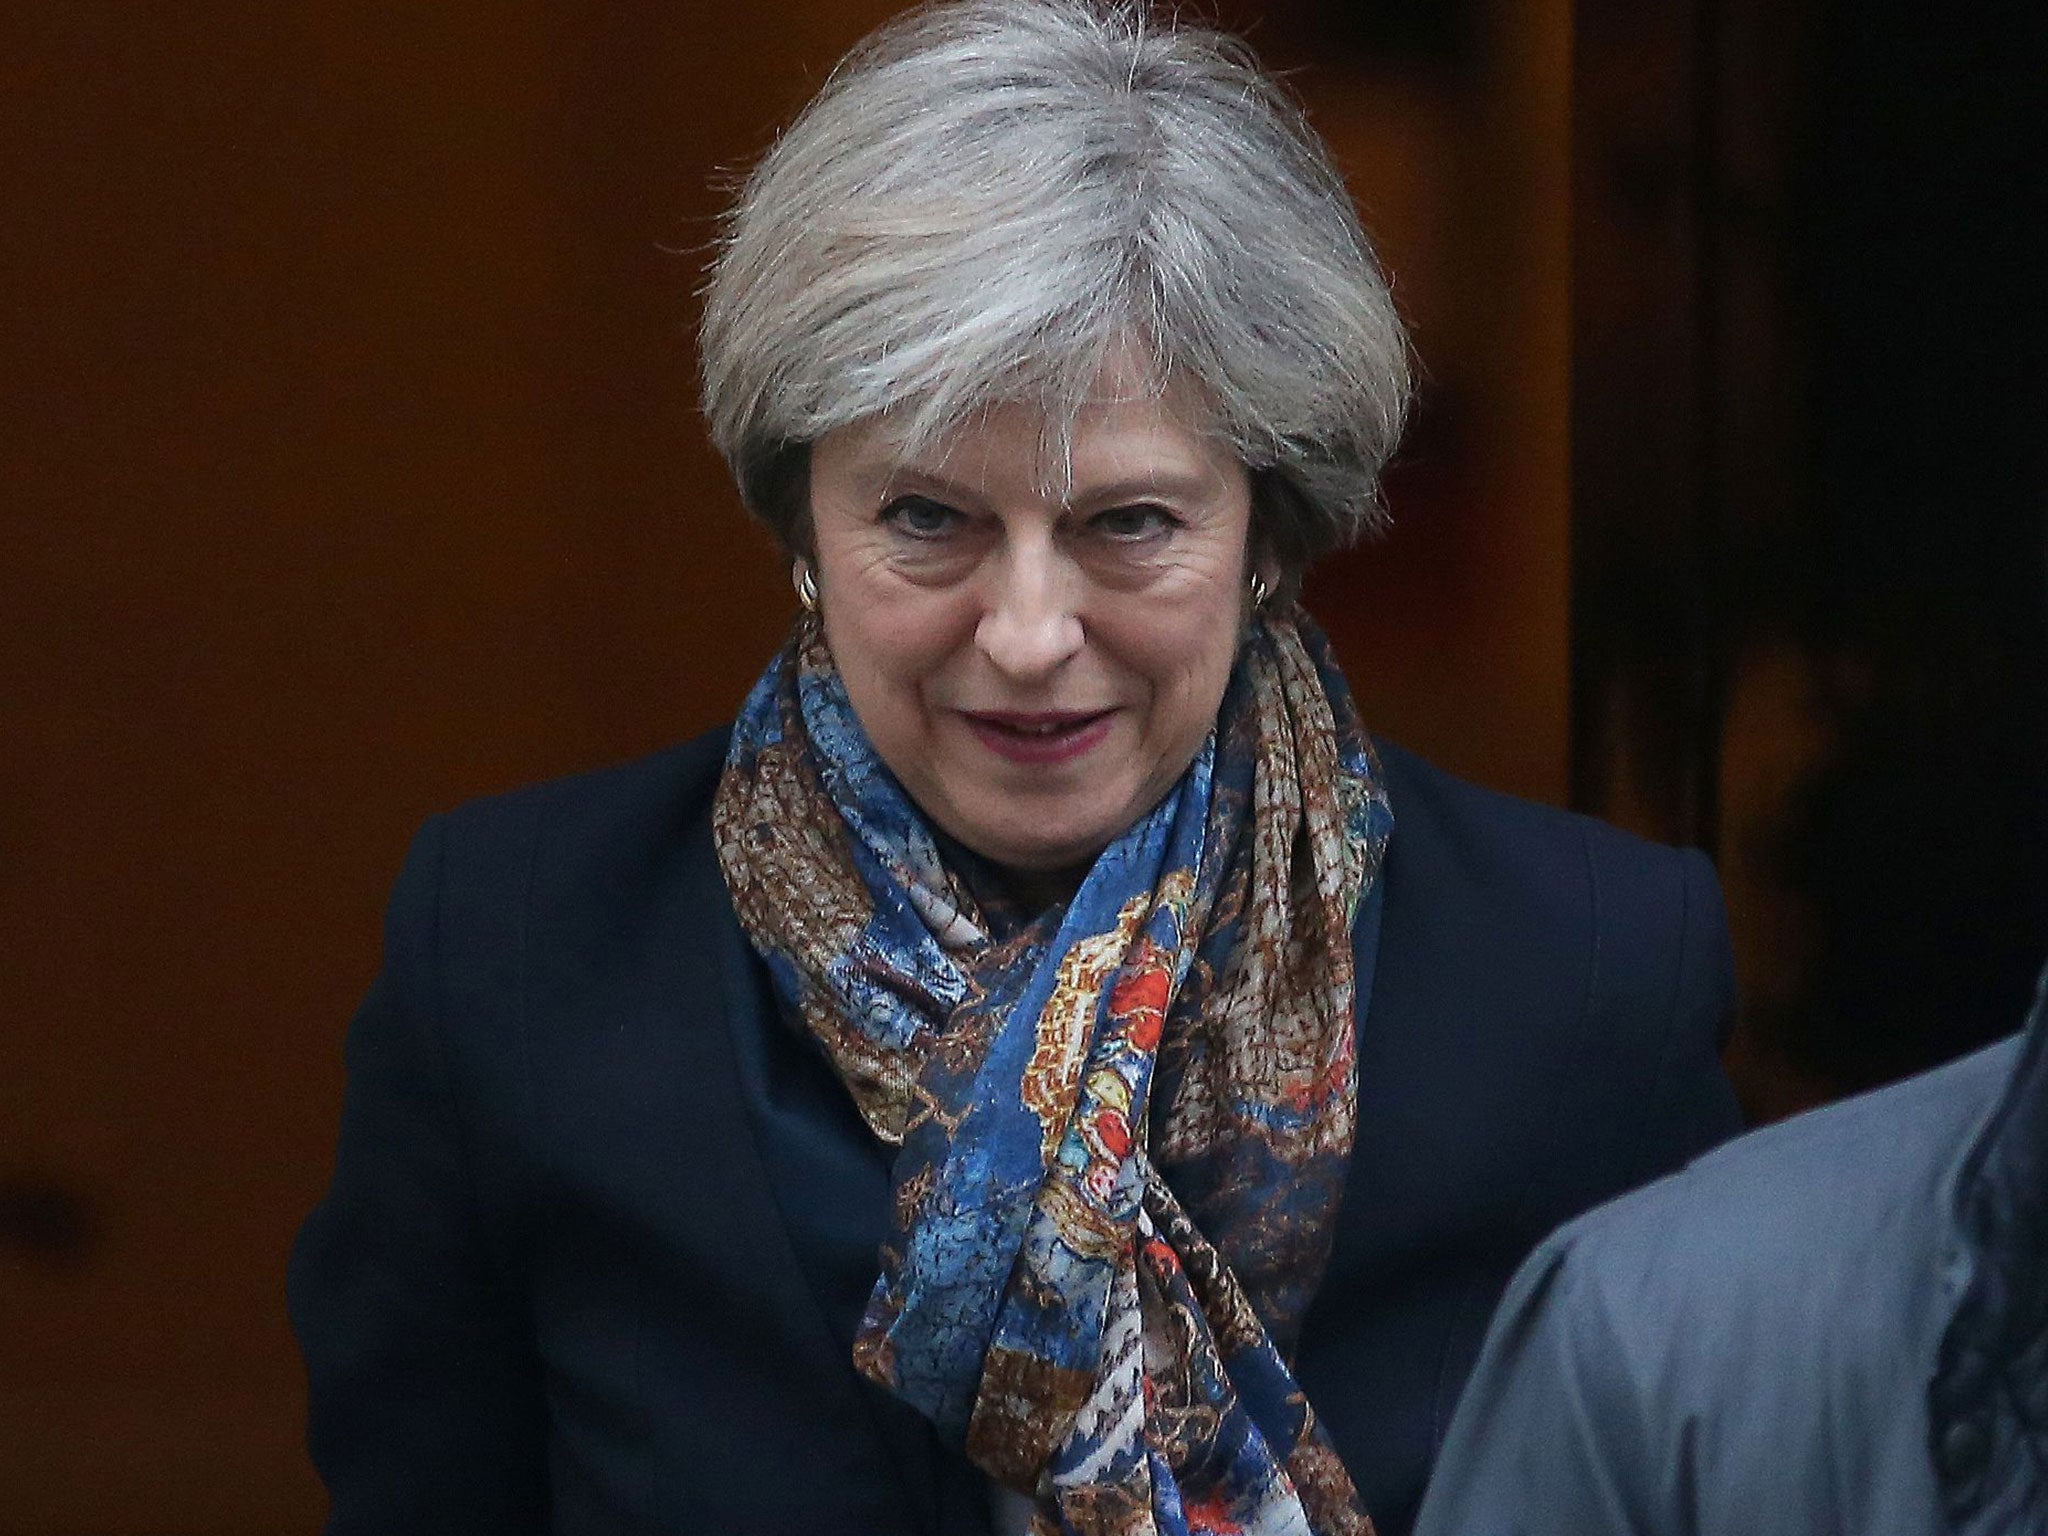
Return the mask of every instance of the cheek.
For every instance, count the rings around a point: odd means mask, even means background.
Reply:
[[[836,611],[828,605],[825,617],[826,638],[858,708],[870,704],[901,710],[925,682],[939,672],[958,649],[958,623],[946,604],[918,594],[853,593],[842,588],[842,601]]]
[[[1212,637],[1197,666],[1191,669],[1186,685],[1188,718],[1185,728],[1191,738],[1191,750],[1209,730],[1219,710],[1235,659],[1237,637],[1234,630],[1219,636]]]
[[[1146,646],[1154,662],[1155,696],[1163,717],[1156,725],[1177,749],[1192,755],[1212,725],[1230,676],[1245,629],[1244,588],[1244,530],[1239,523],[1216,531],[1213,540],[1196,553],[1195,563],[1176,603],[1162,612]]]
[[[1202,616],[1201,621],[1146,635],[1142,666],[1151,682],[1153,710],[1151,729],[1163,750],[1190,758],[1212,725],[1234,662],[1238,635],[1236,625],[1211,614]]]

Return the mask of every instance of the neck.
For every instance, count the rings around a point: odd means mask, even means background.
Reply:
[[[1092,866],[1092,860],[1063,870],[1033,870],[1000,863],[967,847],[935,825],[931,831],[948,866],[965,881],[1001,933],[1019,925],[1027,926],[1045,911],[1070,901]]]
[[[1005,892],[1011,900],[1035,915],[1072,899],[1087,872],[1087,865],[1055,872],[999,868],[997,873]]]

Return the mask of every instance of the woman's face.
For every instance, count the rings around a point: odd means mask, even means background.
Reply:
[[[879,428],[862,423],[824,435],[810,453],[810,492],[822,620],[854,709],[881,758],[933,822],[969,848],[1017,872],[1074,873],[1160,800],[1191,761],[1214,720],[1232,665],[1245,613],[1250,497],[1248,474],[1229,453],[1181,425],[1164,401],[1128,399],[1090,407],[1077,423],[1065,493],[1047,490],[1041,470],[1043,417],[1025,406],[995,408],[960,431],[929,459],[903,464]]]

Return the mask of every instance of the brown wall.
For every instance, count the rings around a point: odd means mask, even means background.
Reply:
[[[722,719],[774,645],[790,609],[784,575],[739,510],[693,416],[689,328],[716,167],[742,164],[886,5],[539,6],[323,0],[264,6],[10,5],[0,32],[0,142],[9,145],[0,250],[8,404],[0,428],[0,1497],[0,1534],[310,1531],[320,1496],[299,1449],[303,1391],[281,1304],[285,1248],[327,1172],[346,1015],[376,966],[380,901],[419,819],[467,796],[647,750]],[[1563,0],[1505,7],[1457,70],[1317,53],[1311,6],[1279,6],[1261,41],[1299,76],[1383,239],[1432,381],[1417,451],[1395,484],[1401,532],[1319,575],[1313,596],[1351,665],[1370,720],[1462,771],[1555,799],[1565,788],[1564,177],[1569,14]]]

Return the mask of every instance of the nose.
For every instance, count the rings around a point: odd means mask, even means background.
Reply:
[[[989,587],[976,634],[976,645],[999,672],[1018,683],[1036,683],[1048,680],[1083,646],[1084,630],[1079,611],[1080,575],[1049,541],[1030,540],[1012,544],[988,574]]]

